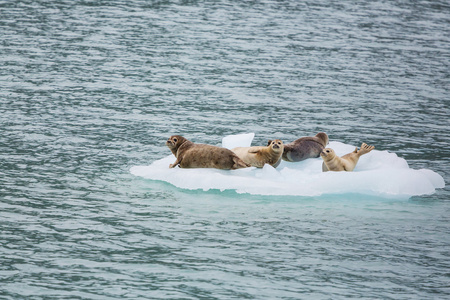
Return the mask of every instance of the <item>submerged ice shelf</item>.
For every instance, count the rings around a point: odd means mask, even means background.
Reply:
[[[416,170],[410,168],[405,160],[392,152],[375,150],[361,157],[353,172],[322,172],[322,158],[316,158],[294,163],[282,161],[276,169],[267,164],[261,169],[252,167],[243,169],[233,170],[203,169],[184,169],[178,168],[170,169],[169,165],[175,161],[175,157],[171,155],[156,161],[148,166],[134,166],[129,171],[134,175],[153,180],[165,181],[179,188],[193,190],[201,189],[205,191],[210,190],[234,190],[238,193],[245,193],[259,195],[319,196],[330,194],[362,194],[393,198],[408,198],[412,196],[430,194],[434,193],[437,188],[445,187],[444,179],[438,174],[431,170],[425,169]],[[239,146],[250,146],[253,139],[254,133],[223,137],[222,146],[230,149]],[[335,141],[331,141],[328,146],[334,149],[337,155],[341,156],[354,150],[354,146]]]

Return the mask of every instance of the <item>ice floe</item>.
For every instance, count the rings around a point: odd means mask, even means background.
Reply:
[[[266,164],[262,170],[254,167],[236,170],[198,169],[183,169],[179,168],[169,169],[169,165],[174,162],[175,158],[172,154],[154,162],[147,166],[134,166],[129,171],[134,175],[153,180],[165,181],[179,188],[193,190],[233,190],[239,193],[245,193],[259,195],[319,196],[333,194],[359,194],[395,198],[408,198],[416,195],[433,194],[437,188],[443,188],[445,185],[443,177],[431,170],[427,169],[416,170],[409,167],[405,159],[399,157],[394,153],[376,149],[361,157],[353,172],[322,172],[322,158],[316,158],[294,163],[282,161],[276,169]],[[239,146],[250,146],[254,137],[254,133],[225,136],[222,141],[222,146],[230,149]],[[341,156],[354,150],[355,146],[331,140],[328,147],[333,148],[337,155]]]

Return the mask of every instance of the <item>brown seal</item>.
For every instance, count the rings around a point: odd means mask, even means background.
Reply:
[[[321,153],[321,156],[323,160],[322,168],[323,172],[330,171],[353,171],[360,157],[365,154],[368,153],[376,147],[370,146],[362,142],[359,152],[357,148],[352,152],[345,155],[339,158],[335,153],[333,149],[329,148],[324,149]]]
[[[178,135],[174,135],[167,140],[166,144],[169,148],[176,158],[175,162],[168,167],[173,168],[178,165],[182,168],[205,168],[230,169],[234,170],[235,169],[249,167],[246,163],[242,161],[239,157],[230,150],[220,147],[203,144],[196,144]]]
[[[284,146],[282,141],[278,139],[274,140],[268,140],[268,146],[239,147],[233,148],[232,151],[241,159],[246,163],[250,165],[255,167],[262,168],[266,163],[274,167],[277,167],[281,161],[281,154],[282,156]]]
[[[326,133],[321,132],[312,137],[303,137],[296,140],[288,144],[284,145],[284,151],[282,157],[283,160],[291,162],[296,162],[304,160],[310,158],[317,158],[328,143],[329,139]]]

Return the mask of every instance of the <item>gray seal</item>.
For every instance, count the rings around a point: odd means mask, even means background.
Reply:
[[[284,145],[284,149],[282,157],[283,160],[291,162],[297,162],[302,161],[309,158],[318,158],[323,149],[325,148],[329,141],[328,135],[324,132],[320,132],[313,137],[303,137],[296,140],[288,144]]]

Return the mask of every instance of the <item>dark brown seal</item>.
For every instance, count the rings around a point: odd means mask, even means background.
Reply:
[[[284,145],[284,151],[282,157],[283,160],[291,162],[296,162],[304,160],[310,158],[315,158],[319,157],[321,152],[325,148],[329,141],[327,134],[323,132],[321,132],[312,137],[303,137],[296,140],[288,144]]]
[[[169,148],[176,158],[175,162],[168,167],[173,168],[178,165],[182,168],[213,168],[231,170],[248,167],[250,166],[243,161],[230,150],[225,148],[203,144],[196,144],[179,135],[174,135],[167,140],[166,144]]]

